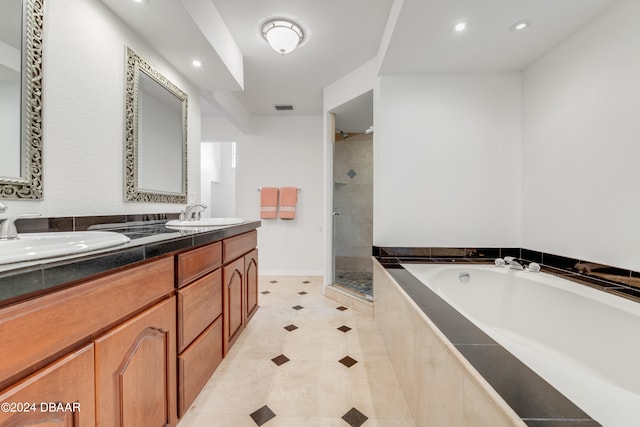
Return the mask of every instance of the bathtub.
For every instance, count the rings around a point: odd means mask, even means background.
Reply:
[[[640,427],[640,304],[635,302],[547,274],[524,271],[508,270],[503,267],[463,265],[403,264],[403,267],[491,337],[605,427]],[[464,272],[469,274],[468,280],[461,280],[459,276]]]

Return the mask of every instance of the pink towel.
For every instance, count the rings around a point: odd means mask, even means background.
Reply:
[[[260,219],[272,219],[277,217],[276,215],[278,200],[278,189],[274,187],[262,187],[260,191]]]
[[[279,219],[295,219],[298,189],[295,187],[281,187],[280,190],[279,215]]]

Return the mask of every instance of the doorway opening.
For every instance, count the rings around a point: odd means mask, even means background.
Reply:
[[[201,202],[207,206],[205,213],[207,217],[229,217],[231,218],[236,216],[236,142],[203,142],[201,145]]]

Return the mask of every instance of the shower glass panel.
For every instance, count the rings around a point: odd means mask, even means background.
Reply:
[[[333,176],[334,180],[333,201],[333,237],[334,285],[344,288],[366,298],[371,298],[373,294],[372,285],[372,262],[371,258],[373,218],[373,134],[359,134],[343,135],[337,134],[333,154]]]

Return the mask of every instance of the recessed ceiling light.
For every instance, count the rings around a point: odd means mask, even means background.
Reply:
[[[200,68],[202,66],[202,62],[196,59],[192,61],[192,66],[197,67],[195,68]]]
[[[459,32],[457,33],[464,32],[468,27],[468,22],[464,21],[461,21],[456,23],[450,28],[455,32]]]
[[[515,23],[511,26],[511,31],[515,32],[522,31],[526,29],[530,26],[531,22],[530,20],[523,20]]]

